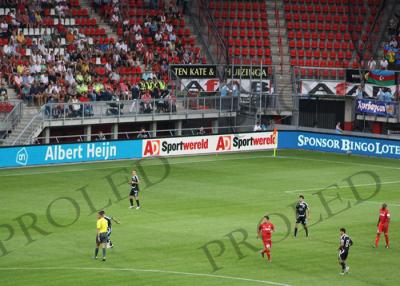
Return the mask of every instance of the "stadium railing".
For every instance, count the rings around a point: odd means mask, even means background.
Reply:
[[[203,133],[199,133],[199,128],[166,129],[156,129],[157,138],[164,138],[180,136],[194,136],[211,135],[216,129],[218,134],[228,134],[242,132],[253,132],[254,125],[246,125],[236,126],[226,125],[228,126],[208,127],[203,127]],[[87,141],[99,141],[99,134],[91,134],[90,139],[86,134],[80,133],[81,134],[49,136],[50,143],[80,142]],[[124,140],[135,139],[142,131],[131,131],[129,132],[118,132],[118,140]],[[40,136],[33,139],[31,144],[40,144],[46,140],[46,136],[45,138]],[[102,135],[105,139],[102,140],[108,140],[114,136],[114,133],[107,132],[103,132]],[[270,127],[268,130],[272,130]],[[148,132],[149,134],[152,132]]]
[[[103,101],[70,103],[57,103],[45,104],[41,109],[42,119],[46,121],[62,120],[64,121],[76,119],[99,119],[109,117],[134,117],[138,115],[154,118],[158,115],[186,114],[203,113],[216,113],[235,111],[239,109],[239,98],[234,96],[228,96],[224,97],[218,96],[209,96],[189,97],[166,99],[151,99],[145,100],[141,99],[124,101]]]
[[[20,121],[23,113],[23,102],[19,100],[12,100],[6,102],[12,106],[13,106],[11,111],[6,114],[5,118],[0,120],[0,140],[5,138],[17,125]]]

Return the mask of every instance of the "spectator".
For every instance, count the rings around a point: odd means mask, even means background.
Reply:
[[[256,124],[253,129],[254,132],[258,132],[263,131],[263,129],[259,120],[258,122],[257,120]]]
[[[371,70],[375,70],[377,65],[376,61],[371,57],[369,61],[368,62],[368,69]]]
[[[198,130],[197,133],[197,135],[205,135],[206,133],[204,129],[205,128],[201,126]]]
[[[356,98],[358,99],[362,99],[364,96],[363,86],[361,85],[359,85],[356,91]]]
[[[384,58],[383,57],[380,61],[380,68],[383,69],[387,69],[388,65],[388,61]]]
[[[8,94],[7,90],[2,83],[0,86],[0,94],[3,98],[3,102],[7,97],[8,99]]]
[[[150,138],[149,134],[148,133],[145,129],[146,128],[142,127],[140,132],[137,136],[138,139],[145,139]]]
[[[98,135],[98,136],[97,140],[102,141],[107,140],[105,135],[104,135],[102,131],[100,131]]]
[[[222,82],[221,85],[220,89],[220,93],[221,97],[224,97],[230,95],[230,93],[233,91],[227,86],[226,82]]]
[[[377,93],[377,99],[381,101],[385,101],[385,93],[382,88],[379,88],[378,92]]]
[[[72,114],[73,118],[74,117],[80,116],[81,105],[78,100],[76,95],[72,97],[71,96],[70,103],[69,101]]]
[[[335,129],[335,132],[338,134],[342,134],[343,132],[342,128],[341,127],[341,122],[337,122]]]

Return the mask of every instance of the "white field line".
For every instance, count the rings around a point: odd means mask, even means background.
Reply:
[[[80,168],[68,170],[52,170],[46,171],[26,172],[26,169],[21,171],[21,173],[9,174],[0,174],[0,177],[5,177],[27,175],[36,175],[45,174],[62,173],[77,172],[97,170],[103,170],[124,168],[126,166],[109,166],[111,167],[87,168]],[[272,155],[250,156],[246,157],[226,158],[218,158],[218,155],[216,155],[216,158],[200,160],[188,160],[189,158],[185,158],[185,161],[168,162],[168,165],[188,164],[195,163],[201,163],[205,162],[206,163],[222,161],[240,160],[244,160],[262,158],[268,158],[273,157]],[[158,166],[165,165],[165,163],[159,162],[154,162],[148,163],[152,160],[157,160],[157,158],[149,158],[148,161],[144,161],[142,167],[153,166]],[[63,164],[62,167],[68,166],[68,164]],[[95,163],[102,163],[101,161]],[[87,164],[85,163],[79,163],[82,164]],[[169,159],[166,157],[167,161]],[[138,159],[134,161],[139,161]],[[174,158],[169,158],[172,159]],[[39,166],[42,167],[44,166]],[[57,166],[60,167],[62,166]]]
[[[204,277],[222,279],[251,282],[260,284],[264,284],[282,286],[290,286],[292,285],[271,281],[254,279],[230,276],[212,274],[200,273],[185,272],[165,270],[151,269],[122,268],[105,268],[83,267],[11,267],[9,268],[0,268],[0,271],[48,271],[52,270],[57,271],[105,271],[116,272],[118,271],[135,272],[160,273],[167,274],[181,275],[197,277]]]

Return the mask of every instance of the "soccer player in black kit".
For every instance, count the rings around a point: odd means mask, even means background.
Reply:
[[[295,210],[296,220],[294,232],[294,237],[298,236],[297,235],[298,229],[298,225],[300,222],[303,226],[307,237],[308,237],[307,218],[309,218],[309,209],[308,205],[304,200],[304,196],[302,195],[299,196],[299,201],[296,205]]]
[[[131,180],[127,183],[131,185],[131,190],[129,195],[130,207],[128,208],[134,208],[133,201],[134,198],[136,202],[136,209],[138,209],[140,208],[139,197],[138,199],[139,189],[139,179],[135,170],[133,170],[132,173]]]
[[[346,234],[346,232],[345,228],[340,228],[340,236],[339,255],[338,259],[339,261],[340,266],[341,264],[342,270],[341,275],[347,274],[349,271],[349,266],[346,266],[346,260],[348,256],[350,246],[352,246],[353,242],[351,238]]]

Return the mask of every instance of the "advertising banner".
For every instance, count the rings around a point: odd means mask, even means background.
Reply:
[[[356,102],[356,112],[361,113],[374,115],[383,116],[394,116],[396,113],[396,104],[393,102],[388,102],[372,100],[362,99],[358,99]]]
[[[258,132],[254,133],[233,134],[223,135],[198,136],[186,137],[171,138],[159,139],[153,139],[143,140],[143,144],[142,157],[164,156],[185,155],[208,154],[240,151],[263,150],[268,150],[277,148],[277,133],[271,132]]]
[[[264,79],[271,78],[271,72],[269,71],[270,67],[266,66],[253,66],[247,65],[249,66],[234,65],[236,66],[230,66],[226,67],[225,72],[226,77],[227,79],[231,78],[238,79],[248,79],[259,80]]]
[[[122,141],[113,141],[87,142],[71,144],[45,145],[40,145],[13,147],[4,147],[0,148],[0,168],[55,164],[101,161],[121,159],[128,159],[141,158],[141,151],[142,147],[141,140],[126,140]]]
[[[194,78],[190,79],[183,79],[179,82],[181,82],[181,90],[186,90],[194,92],[214,92],[218,91],[220,84],[220,80],[211,78],[207,79],[197,79]]]
[[[400,159],[400,140],[393,140],[369,138],[363,137],[340,135],[295,131],[279,131],[279,142],[278,149],[301,149],[305,150],[329,152],[349,154],[354,154],[368,156],[390,158]]]
[[[195,78],[200,79],[217,78],[217,66],[215,65],[172,65],[170,66],[172,73],[173,80],[176,77],[180,79],[190,79]]]
[[[349,83],[341,81],[322,81],[302,80],[301,85],[300,92],[302,96],[311,96],[309,97],[318,96],[356,96],[356,92],[359,84]],[[364,95],[371,98],[376,98],[379,91],[381,89],[386,92],[390,92],[393,96],[396,91],[396,85],[389,86],[385,87],[378,86],[371,84],[364,84]]]

